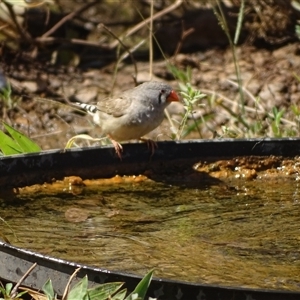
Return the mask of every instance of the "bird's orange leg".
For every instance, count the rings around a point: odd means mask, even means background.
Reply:
[[[120,160],[122,160],[122,155],[123,149],[122,145],[113,139],[108,135],[108,137],[112,143],[115,149],[116,153]]]

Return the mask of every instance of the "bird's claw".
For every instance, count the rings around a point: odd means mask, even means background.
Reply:
[[[159,148],[158,147],[157,143],[154,141],[150,139],[142,138],[140,138],[140,140],[146,143],[148,148],[151,149],[151,158],[154,155],[155,149]]]
[[[122,160],[122,156],[123,148],[121,144],[114,140],[110,137],[109,138],[113,145],[115,149],[116,153],[120,160]]]

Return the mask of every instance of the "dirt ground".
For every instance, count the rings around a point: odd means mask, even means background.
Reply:
[[[140,51],[134,52],[134,64],[130,57],[119,63],[116,71],[116,60],[110,51],[94,47],[72,48],[74,45],[60,49],[60,43],[50,45],[44,44],[45,48],[30,48],[12,51],[2,46],[1,66],[6,79],[12,86],[14,101],[7,106],[3,101],[1,107],[2,119],[6,121],[30,136],[44,149],[63,148],[70,137],[82,133],[87,133],[96,138],[102,133],[92,123],[90,118],[74,109],[70,104],[74,102],[95,103],[99,97],[106,97],[135,86],[135,76],[138,83],[149,80],[149,44],[144,45]],[[239,125],[233,113],[240,114],[240,98],[236,82],[236,72],[232,52],[223,33],[210,10],[203,15],[199,26],[193,25],[195,30],[189,39],[183,40],[178,50],[178,40],[172,39],[175,35],[172,24],[159,31],[157,35],[168,59],[162,57],[155,52],[155,59],[153,65],[153,79],[169,82],[176,89],[180,88],[177,81],[167,66],[168,62],[184,73],[190,67],[192,85],[207,95],[203,100],[201,106],[195,108],[194,118],[199,119],[201,132],[190,131],[184,138],[215,138],[227,136],[222,128],[237,129]],[[247,34],[242,35],[243,41],[237,48],[237,57],[244,89],[246,113],[244,120],[260,118],[263,122],[264,129],[259,132],[257,136],[273,136],[269,129],[271,125],[267,116],[274,108],[286,110],[286,122],[295,127],[299,123],[291,119],[293,112],[289,112],[292,105],[298,106],[300,98],[300,84],[295,75],[300,76],[300,46],[298,40],[284,32],[285,40],[278,31],[277,42],[250,43]],[[178,127],[184,113],[183,104],[175,104],[168,109],[173,121],[173,125],[167,120],[156,130],[150,134],[151,139],[168,140]],[[242,127],[234,137],[250,137]],[[33,56],[34,49],[38,50],[38,55]],[[40,37],[40,32],[30,33]],[[199,20],[199,14],[204,12],[199,12],[195,20]]]

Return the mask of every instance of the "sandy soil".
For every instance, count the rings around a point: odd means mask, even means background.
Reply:
[[[182,44],[182,50],[190,53],[179,53],[169,56],[169,60],[156,56],[153,66],[153,78],[157,80],[168,81],[175,89],[179,88],[179,80],[175,78],[167,66],[168,62],[184,73],[190,67],[192,76],[191,81],[192,85],[207,95],[195,109],[194,116],[200,128],[200,133],[194,130],[188,131],[183,138],[248,137],[259,136],[276,136],[272,123],[272,109],[285,110],[281,123],[286,126],[281,135],[299,135],[299,116],[291,108],[297,108],[300,97],[300,83],[294,75],[300,75],[300,45],[291,38],[280,44],[256,47],[246,42],[238,46],[237,55],[244,91],[244,108],[241,108],[241,100],[236,83],[235,67],[231,49],[225,46],[224,34],[216,26],[216,22],[211,19],[211,15],[205,15],[215,33],[209,40],[209,34],[200,26],[196,36]],[[81,53],[65,48],[60,52],[58,44],[49,46],[48,56],[39,49],[39,54],[34,60],[24,48],[21,53],[3,52],[2,68],[7,79],[11,85],[16,99],[9,105],[1,104],[2,118],[34,139],[43,149],[63,148],[70,137],[82,133],[87,133],[94,137],[101,135],[101,131],[92,124],[91,119],[73,108],[71,103],[78,101],[88,103],[95,103],[99,97],[105,97],[135,86],[133,78],[136,77],[138,82],[149,80],[148,46],[144,46],[143,50],[134,53],[135,63],[129,58],[119,64],[116,72],[116,59],[112,59],[111,53],[101,49],[97,52],[93,47],[81,49]],[[170,107],[169,112],[173,120],[173,127],[167,119],[156,131],[150,134],[151,138],[161,140],[171,139],[173,134],[177,129],[184,113],[184,107],[180,104]],[[168,45],[176,44],[172,39],[172,31],[169,36],[163,31],[166,36],[163,46],[169,53]],[[53,64],[49,58],[50,52],[52,60],[55,53],[60,55]],[[67,66],[62,64],[63,51],[68,61]],[[197,41],[189,50],[188,47],[193,41]],[[81,62],[76,66],[76,59]],[[259,129],[252,129],[259,124]],[[249,126],[243,126],[243,121]],[[194,124],[191,119],[189,125]]]

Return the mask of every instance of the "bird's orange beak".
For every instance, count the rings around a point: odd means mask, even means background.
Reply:
[[[178,96],[177,93],[172,90],[167,99],[167,101],[171,102],[174,101],[178,101],[176,102],[180,101]]]

